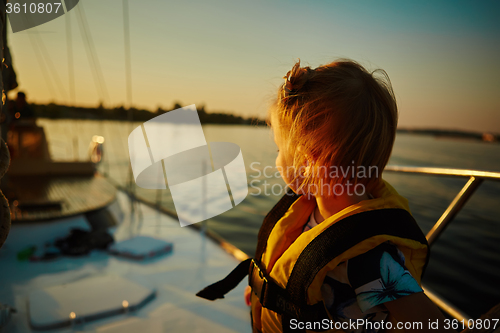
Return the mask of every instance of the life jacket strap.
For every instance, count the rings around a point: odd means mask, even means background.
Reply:
[[[287,282],[286,290],[294,302],[302,306],[307,306],[307,291],[319,271],[335,258],[363,241],[378,235],[392,236],[403,239],[415,241],[425,246],[429,250],[427,241],[421,230],[412,216],[408,211],[398,208],[386,208],[377,210],[366,211],[349,216],[331,225],[306,246],[297,259]],[[426,255],[426,263],[430,256]]]
[[[195,295],[212,301],[220,298],[224,298],[224,295],[233,289],[247,276],[252,260],[251,258],[250,258],[243,261],[228,275],[223,279],[213,284],[208,286]]]
[[[299,315],[300,311],[299,307],[291,302],[287,294],[286,290],[282,288],[269,278],[254,259],[249,258],[242,262],[223,279],[206,287],[195,295],[211,301],[224,298],[227,293],[233,289],[243,280],[245,276],[249,275],[249,284],[252,288],[252,290],[259,299],[261,303],[264,307],[279,313],[284,313],[295,316]]]
[[[249,277],[249,284],[252,288],[252,290],[258,298],[263,307],[289,317],[312,321],[327,318],[328,316],[322,302],[312,305],[300,306],[291,300],[288,292],[273,281],[260,266],[258,262],[250,258],[242,262],[228,275],[223,279],[213,284],[208,286],[195,295],[212,301],[217,299],[221,299],[225,297],[224,295],[236,287],[248,273]]]

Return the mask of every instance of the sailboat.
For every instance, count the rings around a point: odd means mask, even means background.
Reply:
[[[227,304],[207,311],[202,309],[203,301],[195,296],[195,292],[208,282],[214,271],[226,270],[233,266],[242,252],[209,232],[198,233],[194,228],[178,228],[178,220],[135,200],[134,195],[118,191],[102,176],[96,173],[96,166],[102,158],[103,137],[96,135],[90,144],[88,161],[60,162],[51,160],[44,129],[29,121],[19,121],[9,134],[13,155],[3,188],[10,200],[10,208],[5,200],[0,241],[0,266],[5,274],[0,274],[0,284],[4,286],[0,292],[0,330],[7,332],[19,332],[86,329],[113,332],[161,331],[167,325],[169,331],[201,331],[235,332],[249,324],[248,312],[240,297],[236,297]],[[56,241],[76,231],[91,232],[97,230],[112,234],[116,246],[87,256],[51,258],[47,256]],[[6,172],[9,161],[0,160],[1,171]],[[7,146],[3,143],[1,153],[9,154]],[[16,291],[19,282],[24,286]],[[147,273],[147,278],[141,274],[143,270]]]
[[[54,161],[51,157],[44,127],[38,126],[34,118],[24,116],[23,112],[4,110],[8,116],[9,124],[3,128],[3,136],[7,144],[10,157],[10,164],[8,172],[2,183],[2,190],[9,200],[10,204],[11,220],[18,222],[30,222],[64,217],[93,211],[109,205],[115,199],[115,188],[102,177],[96,174],[96,166],[102,158],[102,144],[105,138],[95,135],[89,144],[89,153],[88,160],[60,161]],[[2,42],[5,46],[6,60],[4,78],[6,92],[17,87],[15,72],[10,62],[11,57],[7,45],[7,26],[3,25]],[[12,106],[13,101],[6,104]]]

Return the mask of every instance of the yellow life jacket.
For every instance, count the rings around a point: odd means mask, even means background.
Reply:
[[[375,199],[362,201],[345,209],[330,217],[315,227],[303,233],[303,228],[316,204],[315,200],[289,192],[277,204],[266,217],[260,231],[255,259],[244,261],[224,279],[204,289],[197,295],[209,299],[223,298],[225,293],[236,286],[249,269],[249,283],[253,291],[251,296],[252,324],[254,332],[304,332],[305,330],[291,329],[291,320],[307,322],[331,321],[322,298],[321,287],[328,271],[332,270],[340,263],[364,253],[387,241],[393,242],[405,255],[405,265],[419,284],[428,258],[428,244],[419,227],[411,216],[407,200],[399,195],[387,182],[381,181],[371,192]],[[336,329],[328,331],[341,331]]]

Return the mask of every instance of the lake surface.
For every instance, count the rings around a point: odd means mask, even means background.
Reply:
[[[464,312],[474,317],[478,317],[500,301],[500,182],[485,181],[432,248],[431,259],[423,280],[426,286],[459,307]],[[277,154],[271,131],[267,128],[235,125],[205,125],[203,129],[208,142],[225,141],[236,143],[241,147],[245,163],[250,192],[243,202],[227,212],[208,220],[207,227],[248,254],[253,255],[257,239],[257,234],[263,218],[281,196],[284,183],[278,176],[274,165]],[[52,158],[59,160],[88,159],[88,146],[93,135],[100,135],[104,137],[105,158],[99,167],[101,172],[122,185],[130,184],[130,172],[127,139],[131,130],[140,125],[114,121],[72,120],[57,120],[39,119],[38,124],[45,127]],[[396,165],[443,167],[500,172],[500,144],[489,144],[476,141],[456,140],[409,134],[398,134],[389,164]],[[409,201],[413,215],[425,233],[431,228],[465,183],[467,179],[384,173],[383,178],[390,182]],[[175,210],[169,191],[147,190],[135,187],[138,196],[152,202],[159,202],[168,209]]]

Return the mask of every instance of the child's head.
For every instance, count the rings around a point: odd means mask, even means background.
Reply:
[[[280,168],[291,167],[287,170],[280,170],[286,182],[295,184],[294,189],[301,188],[303,192],[316,192],[326,196],[339,195],[340,186],[360,184],[365,188],[374,184],[386,165],[390,156],[395,138],[397,123],[397,106],[388,75],[380,69],[370,74],[360,65],[350,60],[341,60],[313,69],[307,67],[301,68],[299,60],[285,77],[285,83],[279,88],[277,100],[271,111],[270,118],[281,151],[276,164]],[[375,77],[378,72],[382,77]]]

